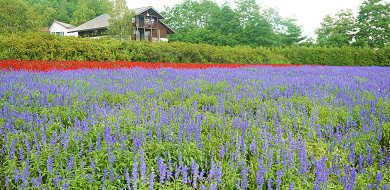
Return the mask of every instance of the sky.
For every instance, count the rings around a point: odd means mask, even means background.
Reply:
[[[315,29],[320,27],[320,23],[327,14],[330,14],[332,17],[342,9],[351,9],[356,17],[360,5],[366,0],[255,0],[261,7],[272,7],[277,9],[281,16],[293,18],[297,19],[296,23],[302,27],[303,32],[302,36],[307,36],[316,39],[316,36],[314,32]],[[160,12],[164,11],[164,6],[168,6],[171,7],[176,4],[180,4],[184,0],[144,0],[140,1],[132,0],[126,0],[129,8],[135,8],[147,6],[153,6],[156,10]],[[213,0],[220,5],[227,1],[228,1],[231,7],[234,7],[234,0]]]

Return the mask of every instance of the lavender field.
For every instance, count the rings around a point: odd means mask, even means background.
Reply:
[[[252,67],[248,68],[217,68],[182,70],[168,68],[156,69],[85,70],[37,72],[17,71],[0,71],[0,138],[1,150],[0,189],[390,189],[390,133],[389,110],[390,68],[369,67]]]

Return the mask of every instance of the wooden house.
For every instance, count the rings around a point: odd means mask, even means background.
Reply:
[[[133,9],[136,15],[132,22],[135,29],[134,40],[140,41],[141,40],[147,40],[153,42],[159,40],[167,41],[167,34],[175,33],[175,31],[163,22],[162,19],[165,19],[160,13],[151,6],[147,6],[149,7],[144,7]],[[78,36],[83,37],[97,38],[98,37],[105,36],[107,33],[107,28],[109,25],[108,19],[111,17],[107,14],[103,14],[81,25],[70,30],[69,32],[78,32]]]

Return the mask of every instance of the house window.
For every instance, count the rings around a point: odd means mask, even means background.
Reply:
[[[59,36],[64,36],[64,32],[58,32]]]
[[[93,30],[95,31],[92,31],[92,36],[97,36],[97,30]]]

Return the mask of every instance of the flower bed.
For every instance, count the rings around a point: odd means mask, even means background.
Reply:
[[[250,67],[219,65],[200,64],[196,65],[158,63],[154,64],[123,62],[72,62],[2,61],[1,67],[12,71],[0,70],[0,138],[1,150],[0,189],[81,189],[183,189],[187,188],[206,189],[344,189],[389,188],[390,139],[389,104],[390,69],[374,67]],[[206,69],[186,69],[194,67]]]

